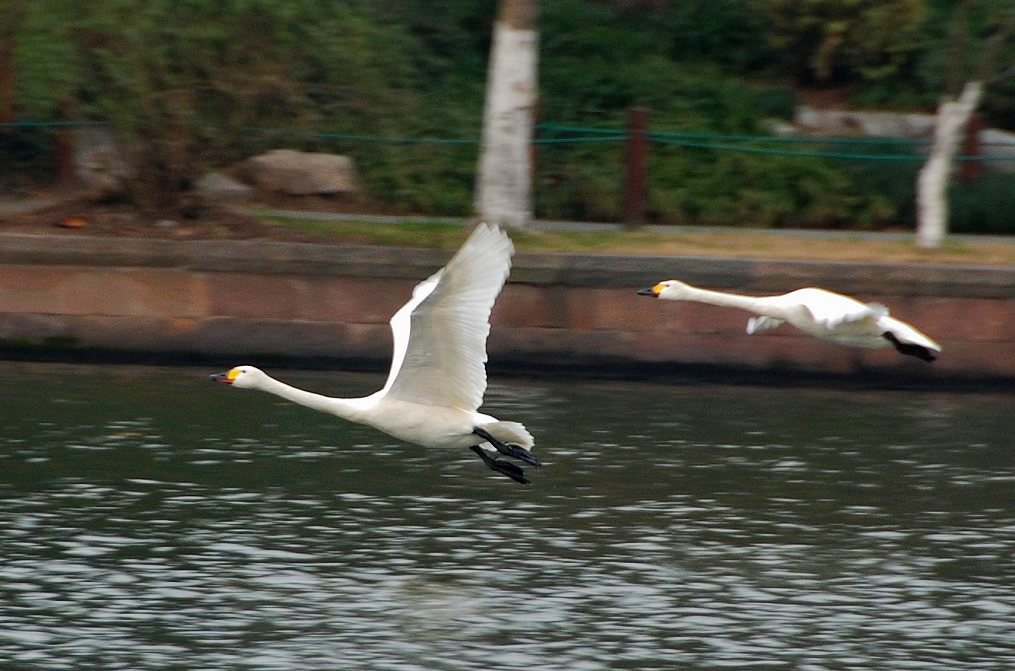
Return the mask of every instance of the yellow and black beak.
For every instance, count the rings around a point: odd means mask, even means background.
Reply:
[[[661,283],[649,288],[642,289],[636,292],[639,295],[647,296],[658,297],[662,289],[663,285]]]
[[[238,373],[235,368],[229,371],[210,375],[210,379],[213,381],[225,384],[232,384],[234,381]]]

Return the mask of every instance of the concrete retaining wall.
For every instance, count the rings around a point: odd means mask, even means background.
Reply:
[[[658,376],[711,371],[722,376],[757,375],[769,378],[817,377],[926,381],[990,381],[1004,385],[1015,382],[1015,269],[1007,267],[869,264],[743,260],[726,258],[539,254],[517,254],[509,283],[495,305],[489,348],[492,368],[500,370],[566,369],[574,373]],[[196,357],[228,364],[269,359],[282,362],[317,360],[354,368],[384,368],[390,354],[389,316],[408,298],[415,283],[439,268],[451,254],[432,250],[249,241],[179,241],[60,236],[0,235],[0,344],[9,355],[62,352],[71,358],[104,351],[129,360],[148,360],[165,356]],[[635,290],[673,276],[706,287],[753,294],[779,293],[812,284],[888,305],[895,316],[913,323],[943,345],[941,359],[930,365],[887,349],[873,351],[838,347],[804,336],[787,326],[756,336],[745,335],[746,313],[706,305],[660,301],[637,296]]]

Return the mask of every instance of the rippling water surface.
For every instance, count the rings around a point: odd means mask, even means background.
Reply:
[[[1015,424],[1011,396],[605,383],[495,380],[485,410],[529,425],[545,465],[526,488],[488,470],[470,452],[428,451],[258,393],[212,385],[203,370],[0,364],[3,427],[0,449],[0,667],[23,669],[235,669],[268,670],[617,669],[1015,669]],[[333,395],[369,393],[382,383],[381,376],[283,372],[280,378]]]

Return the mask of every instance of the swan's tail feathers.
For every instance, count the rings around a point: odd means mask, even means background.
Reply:
[[[937,351],[941,351],[941,346],[928,336],[909,324],[900,320],[891,317],[887,317],[878,322],[879,326],[890,332],[903,343],[919,345]]]
[[[900,353],[913,356],[929,363],[935,360],[936,356],[930,348],[921,345],[903,342],[896,337],[891,331],[886,331],[883,335]]]
[[[759,316],[757,317],[753,317],[748,320],[746,331],[749,334],[754,334],[761,331],[773,329],[783,323],[783,320],[767,316]]]
[[[530,453],[535,440],[522,424],[515,422],[496,421],[476,427],[474,433],[487,440],[480,446],[487,451],[497,451],[539,466],[539,460]]]
[[[503,421],[500,421],[482,426],[487,431],[495,438],[505,443],[513,444],[526,450],[531,450],[534,445],[534,439],[523,424],[517,422]]]
[[[502,422],[498,421],[473,428],[473,433],[486,441],[477,447],[481,450],[495,451],[502,454],[522,461],[530,465],[538,467],[542,465],[541,461],[530,452],[534,440],[522,424],[511,422]]]
[[[900,353],[912,355],[929,362],[935,359],[934,352],[940,352],[942,348],[939,344],[914,327],[904,322],[890,317],[886,317],[878,321],[879,326],[885,329],[883,335]]]

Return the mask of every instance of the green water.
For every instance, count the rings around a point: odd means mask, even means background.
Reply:
[[[15,669],[719,669],[1015,669],[1015,472],[1013,396],[561,381],[493,380],[485,410],[529,426],[546,467],[530,471],[534,484],[524,488],[486,469],[470,452],[425,450],[270,397],[207,382],[209,370],[0,363],[0,605],[0,667]],[[333,395],[365,395],[382,385],[383,376],[275,371],[288,382]]]

